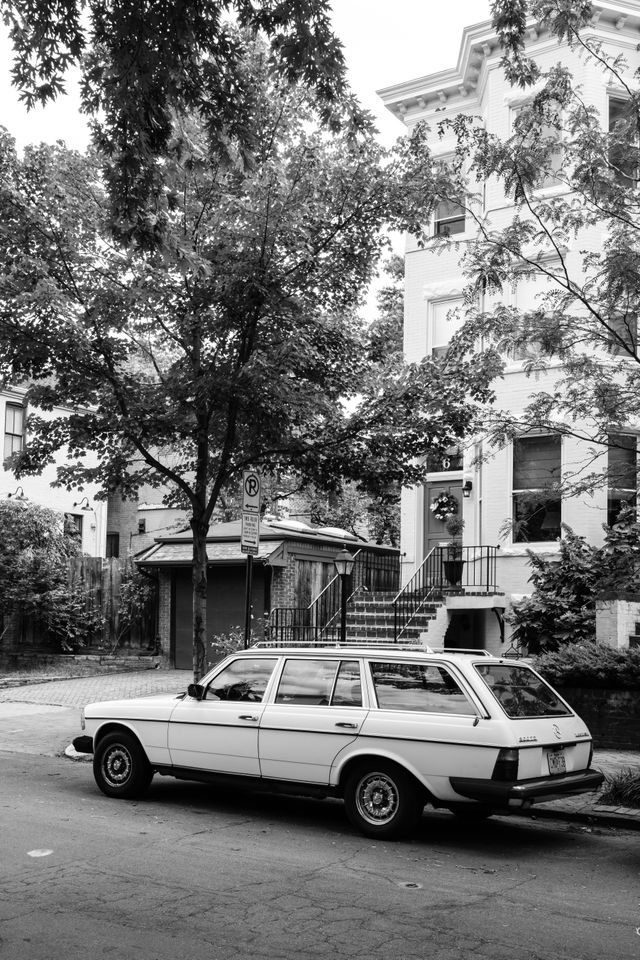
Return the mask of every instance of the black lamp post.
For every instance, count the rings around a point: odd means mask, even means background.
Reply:
[[[340,631],[340,642],[345,644],[346,640],[347,593],[346,579],[351,573],[356,559],[347,551],[346,546],[343,546],[343,548],[337,555],[334,560],[335,567],[340,579],[341,608]]]

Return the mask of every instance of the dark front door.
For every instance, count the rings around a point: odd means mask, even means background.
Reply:
[[[451,538],[446,529],[445,521],[438,518],[437,513],[432,508],[437,498],[444,494],[450,496],[455,500],[457,507],[456,517],[462,517],[462,481],[456,481],[446,481],[441,483],[429,482],[424,486],[424,557],[428,555],[432,549],[442,543],[448,542]]]

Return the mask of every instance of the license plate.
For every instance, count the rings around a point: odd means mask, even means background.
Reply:
[[[549,774],[562,774],[566,773],[566,761],[563,747],[558,749],[548,751],[548,758]]]

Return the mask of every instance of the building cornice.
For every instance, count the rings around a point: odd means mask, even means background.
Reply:
[[[389,111],[406,123],[411,123],[436,109],[454,108],[458,111],[471,108],[477,103],[482,73],[490,59],[501,56],[501,49],[492,21],[488,20],[464,28],[456,67],[387,87],[376,91]],[[599,39],[624,38],[628,44],[636,43],[640,32],[640,5],[637,0],[617,0],[613,2],[601,1],[594,4],[594,12],[590,27],[586,29]],[[536,22],[532,21],[528,24],[527,49],[545,40],[558,44],[556,40]]]

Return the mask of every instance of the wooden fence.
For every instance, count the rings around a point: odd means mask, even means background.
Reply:
[[[70,561],[69,578],[69,590],[81,596],[84,604],[86,624],[101,623],[102,627],[89,632],[79,652],[99,652],[104,653],[149,650],[154,649],[157,633],[156,613],[157,607],[157,587],[153,580],[148,600],[129,625],[120,615],[120,597],[122,585],[134,568],[131,560],[80,557]],[[60,645],[47,635],[46,628],[36,620],[16,613],[9,622],[0,625],[0,656],[19,653],[52,651]]]

